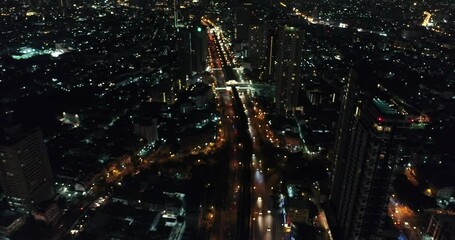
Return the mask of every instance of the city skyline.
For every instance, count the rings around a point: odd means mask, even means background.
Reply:
[[[0,5],[0,202],[0,237],[7,239],[271,239],[336,240],[372,239],[445,240],[455,238],[455,151],[452,139],[455,132],[455,4],[448,0],[430,1],[291,1],[222,1],[68,0],[60,1],[38,0],[25,1],[5,0]]]

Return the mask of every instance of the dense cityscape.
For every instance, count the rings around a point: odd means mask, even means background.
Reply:
[[[286,240],[296,239],[311,240],[455,240],[455,55],[455,2],[451,0],[322,0],[318,1],[196,0],[2,0],[0,8],[0,239],[75,239],[79,240],[112,239],[227,240],[231,239]]]

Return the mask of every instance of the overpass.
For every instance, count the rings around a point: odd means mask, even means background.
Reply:
[[[238,85],[233,85],[229,86],[229,85],[225,87],[215,87],[215,90],[218,91],[231,91],[232,89],[232,87],[236,87],[238,91],[239,90],[251,90],[254,88],[249,84],[244,84],[240,85],[240,84]]]
[[[269,85],[271,84],[261,83],[256,83],[252,84],[247,82],[232,82],[228,81],[227,83],[226,81],[226,86],[215,87],[215,90],[218,91],[229,91],[233,88],[231,87],[236,87],[238,91],[239,90],[246,90],[257,91],[261,91],[261,89],[270,89],[270,91],[273,91],[273,86]]]

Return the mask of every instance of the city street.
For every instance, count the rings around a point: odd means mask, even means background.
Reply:
[[[235,239],[237,223],[237,214],[239,201],[240,179],[240,170],[239,153],[237,150],[238,142],[236,138],[237,133],[236,125],[237,123],[232,101],[232,93],[226,90],[221,90],[216,92],[217,105],[220,113],[220,119],[223,131],[224,140],[229,144],[229,174],[228,180],[229,184],[224,197],[224,205],[217,208],[211,239]],[[215,42],[216,37],[209,33],[209,61],[212,71],[212,75],[215,79],[214,87],[226,87],[224,73],[222,70],[222,63],[219,46]]]
[[[280,146],[278,140],[274,136],[268,124],[264,120],[265,113],[256,106],[250,98],[248,91],[239,92],[241,103],[233,102],[231,96],[225,91],[219,91],[220,99],[222,100],[221,104],[225,107],[222,119],[223,124],[232,124],[232,128],[227,128],[234,131],[230,134],[226,134],[232,137],[228,140],[233,147],[230,168],[230,185],[226,199],[230,212],[235,212],[238,208],[240,204],[248,204],[248,202],[238,202],[240,191],[250,191],[249,195],[251,206],[243,206],[243,209],[251,208],[249,216],[248,222],[240,225],[248,225],[248,235],[250,239],[283,239],[283,228],[284,220],[282,215],[273,209],[271,197],[273,184],[269,181],[267,173],[271,169],[263,169],[262,158],[263,154],[263,150],[259,140],[268,141],[274,145]],[[251,152],[243,151],[243,154],[250,154],[251,160],[250,172],[251,180],[251,185],[239,184],[239,174],[241,175],[239,167],[247,167],[242,165],[241,158],[238,154],[243,150],[241,145],[235,141],[238,137],[238,130],[233,122],[240,116],[231,115],[233,104],[237,104],[241,105],[247,118],[247,122],[248,134],[253,143]],[[232,70],[228,66],[235,62],[224,39],[220,41],[223,36],[220,29],[216,28],[218,32],[209,37],[209,43],[210,61],[212,69],[216,69],[225,68],[224,72]],[[230,215],[221,210],[218,229],[219,233],[211,239],[223,239],[224,234],[225,239],[234,236],[231,231],[223,232],[222,229],[231,226],[234,219],[226,215]],[[219,70],[214,70],[213,72],[218,87],[225,87],[226,76]],[[227,80],[236,80],[238,83],[244,77],[234,76],[237,74],[230,74]],[[230,220],[231,225],[226,225],[225,222]],[[239,213],[238,217],[242,217],[242,213]],[[240,178],[243,182],[248,180]]]

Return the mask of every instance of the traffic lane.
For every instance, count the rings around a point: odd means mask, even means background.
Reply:
[[[229,166],[229,182],[232,183],[226,192],[226,201],[224,205],[225,206],[224,210],[220,208],[219,214],[220,218],[216,227],[218,229],[217,236],[211,236],[214,237],[218,237],[218,239],[225,239],[231,236],[236,236],[236,226],[237,218],[236,214],[231,214],[237,212],[237,203],[239,199],[237,186],[240,186],[239,177],[239,169],[237,160],[238,158],[238,153],[234,147],[231,153],[230,151]],[[232,117],[234,113],[231,101],[230,93],[224,91],[220,93],[220,102],[222,106],[221,121],[225,133],[225,138],[229,140],[228,143],[233,146],[237,144],[234,134],[237,124]],[[213,73],[217,81],[216,82],[218,85],[225,86],[224,75],[223,71],[219,70],[214,70]],[[220,60],[213,50],[212,59],[220,68]]]
[[[252,239],[262,240],[267,239],[273,239],[274,231],[273,225],[274,219],[273,221],[273,216],[271,213],[267,213],[267,211],[262,211],[261,213],[261,209],[257,208],[255,208],[255,214],[254,219],[252,226]]]
[[[255,207],[255,212],[256,222],[253,231],[255,233],[253,239],[273,239],[274,233],[280,230],[274,224],[274,219],[272,209],[272,205],[269,192],[266,185],[263,171],[261,155],[258,148],[254,147],[255,154],[252,160],[252,166],[254,186],[254,195],[256,199]]]
[[[262,202],[263,214],[267,213],[269,217],[267,223],[266,219],[268,218],[263,218],[264,220],[259,219],[257,228],[259,232],[267,232],[270,234],[258,235],[254,235],[258,237],[257,239],[265,239],[269,238],[278,239],[282,239],[283,233],[283,228],[282,224],[284,224],[282,216],[279,212],[274,211],[271,198],[272,190],[270,183],[268,184],[265,180],[265,174],[268,172],[263,170],[262,163],[263,156],[262,153],[262,147],[257,141],[253,141],[253,150],[255,153],[254,163],[252,166],[256,169],[255,176],[255,191],[258,196],[262,196]],[[245,99],[245,105],[250,107],[249,111],[247,112],[250,118],[250,124],[255,125],[252,131],[253,139],[256,138],[259,131],[253,130],[260,127],[253,123],[257,121],[253,116],[254,112],[249,102]],[[266,212],[270,209],[270,213]],[[261,229],[258,228],[261,226]]]

